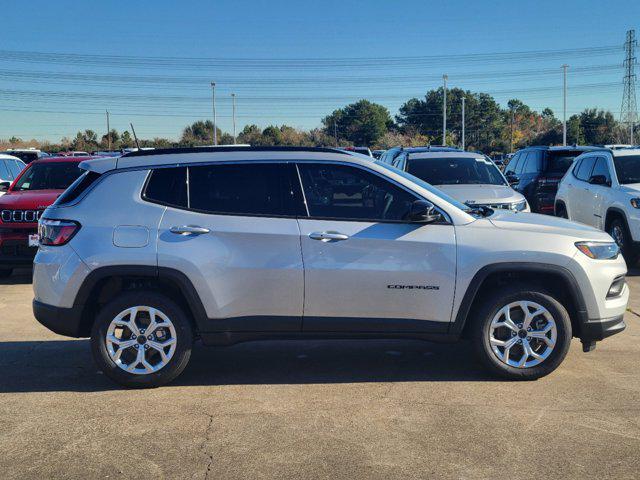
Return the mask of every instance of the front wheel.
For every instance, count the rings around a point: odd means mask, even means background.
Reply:
[[[482,363],[492,372],[509,379],[532,380],[548,375],[558,367],[565,357],[569,349],[572,336],[571,322],[567,311],[556,299],[541,289],[516,286],[503,291],[497,291],[490,295],[480,308],[472,328],[476,351]]]
[[[158,387],[175,379],[185,368],[189,360],[193,342],[193,334],[190,322],[180,307],[164,295],[150,291],[124,293],[114,299],[101,310],[92,328],[91,341],[93,356],[100,369],[115,382],[127,387],[140,388]]]
[[[637,261],[637,253],[634,249],[632,239],[625,222],[618,218],[614,218],[607,229],[607,233],[612,237],[618,246],[626,262],[631,266]]]

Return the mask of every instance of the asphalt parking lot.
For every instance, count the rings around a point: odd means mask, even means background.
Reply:
[[[576,339],[564,364],[552,375],[536,382],[518,383],[499,381],[487,376],[475,361],[467,345],[439,345],[414,341],[333,341],[253,343],[218,349],[197,347],[187,370],[171,386],[145,391],[120,390],[94,368],[87,340],[72,340],[52,334],[33,319],[30,305],[32,294],[29,273],[22,272],[0,283],[0,470],[2,478],[352,478],[493,478],[497,477],[638,478],[640,466],[640,277],[629,276],[632,294],[626,332],[599,344],[595,352],[583,354]]]

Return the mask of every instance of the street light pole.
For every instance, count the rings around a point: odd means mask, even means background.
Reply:
[[[567,126],[566,122],[567,102],[567,71],[568,65],[566,64],[562,64],[563,72],[563,146],[567,146]]]
[[[442,144],[446,146],[446,135],[447,115],[447,80],[448,78],[446,74],[443,77],[443,137]]]
[[[231,93],[232,100],[233,112],[232,116],[233,120],[233,140],[234,146],[236,143],[236,97],[235,93]]]
[[[213,140],[214,146],[217,146],[217,134],[216,115],[215,94],[215,86],[216,86],[215,82],[211,82],[212,92],[212,102],[213,124]]]
[[[464,152],[465,148],[465,102],[466,100],[464,96],[462,98],[462,149]]]
[[[107,131],[108,147],[108,151],[111,151],[111,145],[110,126],[109,112],[110,111],[106,110],[106,115]]]

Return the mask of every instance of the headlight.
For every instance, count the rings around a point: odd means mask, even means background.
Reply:
[[[574,244],[580,251],[590,258],[599,260],[616,259],[619,253],[619,248],[617,244],[613,242],[578,242]]]
[[[630,201],[631,204],[633,208],[640,209],[640,198],[632,198]]]
[[[511,210],[518,211],[522,211],[526,209],[527,208],[527,204],[526,200],[522,200],[522,201],[514,203],[511,204]]]

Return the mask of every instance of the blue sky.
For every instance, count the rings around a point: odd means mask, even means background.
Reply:
[[[263,126],[286,123],[301,128],[319,127],[321,118],[336,108],[363,97],[380,102],[394,114],[403,101],[440,86],[442,73],[449,74],[449,86],[492,93],[503,104],[510,98],[519,98],[539,111],[548,106],[561,116],[561,63],[570,64],[568,114],[593,106],[619,112],[622,92],[622,47],[627,29],[640,27],[640,1],[436,1],[239,1],[29,1],[4,4],[0,50],[0,139],[14,135],[53,141],[87,127],[105,133],[104,109],[111,112],[111,126],[123,131],[132,121],[139,136],[178,138],[184,125],[211,115],[209,78],[217,82],[219,125],[224,131],[231,131],[231,92],[238,94],[238,131],[248,122]],[[557,51],[526,58],[508,52]],[[617,46],[579,52],[574,49]]]

